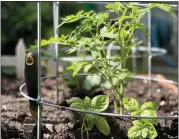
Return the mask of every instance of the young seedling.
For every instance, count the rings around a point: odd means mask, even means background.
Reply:
[[[144,7],[137,6],[138,2],[133,2],[125,3],[117,2],[106,5],[106,12],[100,13],[96,13],[93,11],[88,12],[80,11],[75,15],[70,15],[62,19],[63,20],[59,26],[59,28],[65,24],[68,24],[74,22],[79,21],[80,23],[72,32],[66,35],[62,35],[58,38],[51,38],[48,40],[42,40],[41,47],[55,42],[61,45],[71,46],[67,53],[72,53],[77,51],[79,49],[86,51],[93,57],[93,61],[82,61],[74,63],[66,69],[73,70],[73,76],[74,76],[83,70],[89,73],[93,73],[97,75],[103,76],[110,84],[112,88],[112,93],[114,97],[114,112],[122,114],[124,113],[124,106],[127,99],[124,95],[124,83],[128,78],[130,74],[129,70],[127,68],[126,64],[130,56],[131,49],[137,45],[141,44],[141,41],[138,41],[133,38],[133,35],[136,29],[141,29],[146,35],[146,30],[145,25],[141,23],[142,17],[153,8],[159,8],[169,13],[170,15],[175,16],[175,11],[167,4],[150,3],[148,6]],[[151,122],[143,122],[147,120],[142,120],[140,121],[133,121],[134,125],[128,132],[128,136],[131,138],[138,138],[132,134],[134,128],[142,124],[145,130],[142,130],[142,138],[148,137],[153,138],[156,136],[151,133],[150,135],[148,132],[150,130],[154,132]],[[108,56],[104,47],[112,43],[115,44],[121,49],[117,56],[106,57]],[[125,106],[126,110],[133,115],[137,114],[141,115],[145,114],[152,115],[156,112],[151,111],[147,113],[141,112],[139,104],[134,112],[132,107]],[[110,14],[117,15],[112,19],[110,18]],[[85,127],[83,122],[83,128],[87,131],[87,127]],[[37,48],[35,46],[31,48]]]
[[[133,125],[128,131],[128,135],[129,139],[143,139],[148,138],[153,139],[157,137],[157,132],[154,126],[158,122],[157,119],[149,119],[143,118],[139,120],[135,120],[131,123],[133,123]],[[125,97],[124,99],[123,97],[123,102],[124,106],[131,115],[136,116],[157,116],[157,112],[158,106],[156,103],[151,101],[147,102],[145,102],[141,107],[138,101],[136,99],[132,98]]]
[[[71,107],[82,110],[90,111],[95,112],[101,112],[105,111],[108,107],[109,103],[109,97],[105,95],[97,95],[99,96],[95,96],[92,100],[88,97],[86,96],[83,100],[77,97],[74,97],[70,99],[67,101],[70,106]],[[81,129],[81,138],[83,139],[83,133],[86,132],[87,134],[87,138],[89,138],[89,131],[91,131],[94,125],[105,135],[109,135],[110,131],[110,130],[109,126],[107,122],[103,117],[96,115],[88,114],[84,114],[80,113],[82,116],[83,117]]]

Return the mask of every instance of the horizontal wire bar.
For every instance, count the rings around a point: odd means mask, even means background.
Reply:
[[[92,56],[88,56],[84,58],[76,57],[58,57],[58,60],[65,61],[92,61],[94,60]],[[165,49],[161,48],[151,48],[151,50],[152,52],[150,56],[154,57],[159,56],[161,56],[167,53],[167,51]],[[148,51],[148,48],[144,46],[136,46],[138,47],[134,47],[133,49],[136,53],[138,51],[141,52]],[[146,55],[146,54],[144,55],[134,55],[136,56],[131,55],[127,58],[138,58],[147,57],[150,55]],[[52,58],[48,57],[42,57],[42,60],[47,60],[51,59],[55,61],[56,61],[57,58],[53,57]],[[120,47],[115,45],[113,45],[111,50],[120,50]],[[104,48],[107,49],[107,46]],[[50,52],[49,55],[51,55]],[[110,60],[109,58],[108,60]]]
[[[108,4],[113,2],[94,2],[96,1],[86,2],[81,1],[76,3],[84,3],[97,4]],[[176,4],[169,4],[170,3],[171,2],[167,3],[163,3],[167,5],[168,3],[170,7],[177,8],[179,6]],[[133,5],[144,7],[149,5],[145,3],[140,3],[139,4],[135,4]],[[115,2],[115,1],[114,0],[114,2]],[[156,2],[155,1],[155,3],[156,3]]]
[[[88,56],[84,58],[82,58],[74,56],[75,57],[59,57],[58,60],[69,62],[71,61],[75,62],[82,61],[80,62],[85,61],[94,61],[95,60],[92,56]],[[127,58],[137,58],[150,57],[148,56],[155,57],[164,55],[164,53],[156,53],[158,54],[146,55],[137,55],[134,56],[132,55]],[[45,60],[52,60],[56,61],[56,58],[51,57],[53,58],[47,57],[43,57],[40,59]],[[111,60],[113,59],[108,58],[107,60]],[[100,60],[100,59],[101,58],[97,59]]]
[[[140,118],[153,119],[178,119],[178,116],[154,116],[156,117],[152,116],[135,116],[127,115],[123,115],[112,113],[101,113],[89,111],[76,109],[71,107],[67,107],[53,104],[47,102],[41,101],[41,105],[42,104],[50,106],[59,108],[73,111],[78,112],[86,113],[91,114],[99,115],[104,116],[119,117],[128,118],[135,118],[142,119]]]
[[[24,97],[30,99],[28,100],[37,101],[35,102],[50,106],[62,109],[70,110],[72,111],[84,113],[93,114],[103,116],[119,117],[128,118],[135,118],[142,119],[140,118],[153,119],[178,119],[178,116],[135,116],[127,115],[123,115],[112,113],[101,113],[89,111],[76,109],[71,107],[62,106],[50,103],[40,100],[32,98],[23,93],[22,88],[23,90],[23,87],[27,84],[25,83],[21,85],[19,89],[21,93]]]
[[[135,75],[133,76],[129,76],[129,78],[140,79],[146,80],[150,80],[160,82],[164,82],[174,84],[178,86],[178,82],[171,80],[165,80],[161,79],[163,80],[156,78],[150,77],[146,76],[148,77]],[[46,77],[42,77],[42,80],[50,78],[53,79],[53,78],[56,79],[54,78],[65,77],[72,77],[72,75],[70,74],[61,74],[63,75],[54,76]],[[80,74],[75,75],[78,76],[104,76],[102,75],[88,74],[84,73],[80,73]]]

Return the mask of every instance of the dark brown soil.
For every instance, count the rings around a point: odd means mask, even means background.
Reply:
[[[23,125],[29,123],[35,123],[35,121],[31,116],[29,112],[28,105],[28,100],[22,96],[19,91],[19,86],[25,81],[19,79],[11,78],[6,76],[2,76],[2,85],[1,92],[2,92],[1,99],[2,104],[1,115],[1,131],[2,139],[31,139],[36,138],[36,126],[33,131],[23,133]],[[80,116],[76,113],[66,110],[61,110],[51,107],[43,106],[42,119],[42,123],[54,124],[55,131],[49,133],[43,126],[42,135],[44,139],[81,139],[80,132]],[[172,94],[172,90],[162,86],[155,82],[152,82],[152,100],[158,102],[160,105],[158,115],[178,115],[178,96]],[[127,131],[131,124],[131,120],[129,119],[117,118],[119,119],[114,118],[106,117],[111,129],[111,134],[107,137],[101,134],[95,127],[90,133],[90,139],[127,139]],[[125,88],[125,94],[136,98],[142,103],[148,100],[147,97],[148,93],[148,83],[143,80],[136,80],[128,83]],[[178,120],[160,120],[158,125],[156,127],[159,135],[158,135],[157,139],[178,139]],[[42,92],[43,100],[45,100],[53,103],[55,99],[55,95],[54,91],[55,85],[55,80],[49,80],[49,79],[43,82]],[[83,90],[77,93],[71,93],[69,88],[65,87],[65,91],[59,91],[59,105],[67,105],[65,100],[73,96],[79,96],[83,98],[86,94]],[[95,90],[91,90],[90,93],[88,91],[89,96],[92,97],[98,94],[110,94],[110,91],[105,91],[102,89],[97,89]],[[62,81],[60,78],[60,82]]]

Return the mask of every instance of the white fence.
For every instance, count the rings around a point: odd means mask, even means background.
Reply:
[[[24,63],[25,61],[26,49],[24,41],[21,37],[18,41],[18,42],[15,48],[15,56],[7,55],[2,55],[1,58],[1,64],[2,68],[4,66],[12,66],[16,67],[16,76],[19,78],[23,78],[24,76],[24,69],[25,63]]]
[[[16,69],[16,77],[19,78],[24,78],[24,74],[25,60],[26,50],[26,46],[24,42],[24,39],[20,38],[15,48],[15,56],[7,55],[2,55],[1,58],[1,65],[2,67],[6,67],[10,66],[10,67],[14,66]],[[56,74],[56,62],[52,59],[48,59],[47,64],[42,58],[41,65],[46,67],[47,69],[47,76],[55,76]],[[83,59],[84,58],[79,58],[78,55],[79,51],[77,54],[77,57],[60,57],[59,60],[58,67],[58,71],[62,72],[63,70],[63,62],[61,61],[79,61]],[[55,48],[53,45],[53,44],[48,46],[48,52],[52,54],[55,54]],[[84,59],[91,60],[92,60],[91,57],[87,57]]]
[[[18,41],[18,42],[15,48],[15,56],[9,55],[2,55],[1,58],[1,66],[4,67],[10,67],[14,66],[16,69],[16,77],[19,78],[24,78],[24,74],[25,60],[26,50],[26,46],[24,42],[24,39],[20,38]],[[45,65],[46,65],[48,69],[50,69],[48,73],[50,74],[50,73],[54,72],[55,68],[55,66],[56,66],[54,61],[53,60],[49,60],[47,64],[42,61],[42,66]]]

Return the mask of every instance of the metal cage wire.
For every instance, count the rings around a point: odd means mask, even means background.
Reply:
[[[54,60],[56,61],[56,76],[54,77],[41,77],[41,45],[40,47],[41,39],[41,2],[37,2],[37,28],[38,48],[38,98],[36,99],[30,97],[23,92],[23,88],[25,85],[25,83],[21,85],[19,89],[22,95],[26,98],[30,100],[35,101],[38,103],[38,108],[37,127],[37,139],[41,139],[41,113],[42,113],[41,109],[41,105],[47,105],[53,107],[70,110],[73,111],[84,113],[94,114],[104,116],[120,117],[127,118],[140,118],[159,119],[178,119],[178,116],[159,116],[155,117],[147,116],[139,116],[123,115],[111,113],[101,113],[86,111],[58,105],[56,105],[58,102],[58,78],[61,77],[69,77],[72,75],[63,75],[59,76],[58,73],[58,66],[59,58],[58,49],[58,45],[59,44],[55,43],[55,56]],[[139,79],[144,79],[149,80],[149,91],[148,93],[150,97],[151,93],[151,81],[156,81],[165,82],[177,85],[179,83],[171,80],[160,80],[156,78],[152,78],[151,75],[152,71],[151,70],[152,63],[151,65],[151,60],[153,56],[157,56],[157,54],[155,55],[152,54],[152,50],[159,53],[158,55],[166,54],[166,50],[162,49],[159,49],[151,48],[151,14],[152,13],[148,12],[148,39],[148,46],[147,50],[143,47],[132,49],[133,67],[133,71],[135,74],[135,64],[136,62],[135,57],[136,57],[135,53],[137,50],[142,51],[148,51],[148,77],[138,76],[133,76],[130,78]],[[57,97],[56,100],[56,104],[49,103],[42,100],[41,99],[41,80],[46,79],[48,78],[55,78],[56,80],[56,93]],[[58,36],[58,31],[59,11],[59,6],[60,2],[53,2],[53,15],[54,35],[56,39]],[[172,7],[178,10],[178,5],[169,5]],[[93,3],[97,3],[106,4],[109,2],[91,2]],[[146,6],[149,4],[138,4],[136,5],[142,6]],[[77,74],[77,76],[85,76],[88,74]],[[65,61],[63,58],[60,60]],[[82,2],[77,2],[80,3],[84,3]]]

